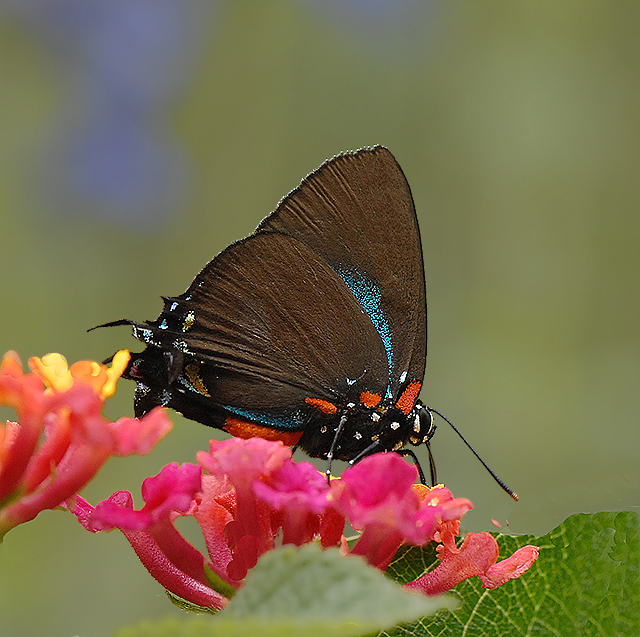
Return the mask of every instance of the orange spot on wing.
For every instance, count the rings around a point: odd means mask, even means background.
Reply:
[[[312,398],[305,398],[306,403],[328,415],[333,415],[337,413],[337,408],[332,402],[326,401],[322,399]]]
[[[372,393],[367,391],[361,393],[360,398],[360,402],[367,407],[372,408],[377,406],[380,402],[382,398],[381,395]]]
[[[406,415],[408,415],[414,407],[421,388],[421,383],[416,380],[411,381],[398,400],[395,405],[400,411]]]
[[[281,441],[288,446],[292,446],[296,444],[302,435],[302,432],[287,432],[259,425],[238,419],[232,418],[227,418],[222,428],[233,436],[245,439],[257,437],[272,441]]]

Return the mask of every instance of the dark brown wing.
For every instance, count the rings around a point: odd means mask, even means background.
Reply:
[[[147,343],[147,350],[133,358],[127,376],[137,381],[136,414],[144,413],[158,403],[173,407],[188,417],[213,426],[223,426],[229,414],[276,429],[303,430],[309,416],[309,398],[322,411],[330,402],[340,408],[368,393],[398,400],[403,410],[413,407],[415,384],[400,401],[401,392],[413,381],[423,382],[426,349],[426,302],[420,238],[409,185],[394,158],[385,148],[377,147],[334,157],[302,181],[261,224],[253,235],[227,248],[205,267],[182,296],[165,300],[165,309],[157,320],[144,325],[133,323],[135,336]]]
[[[165,345],[170,340],[183,354],[183,373],[179,376],[169,405],[188,415],[182,402],[190,400],[189,391],[175,393],[180,384],[187,390],[206,392],[217,405],[242,417],[282,428],[301,427],[302,412],[310,410],[306,398],[338,402],[357,400],[362,383],[371,391],[383,392],[388,384],[388,371],[383,344],[369,317],[339,276],[314,252],[294,238],[276,233],[261,232],[229,247],[205,267],[185,293],[176,299],[169,299],[153,330]],[[179,331],[187,316],[190,327],[187,331]]]
[[[426,352],[426,299],[421,242],[412,196],[406,178],[392,154],[384,147],[378,146],[338,156],[328,161],[302,181],[300,185],[282,200],[275,212],[265,219],[259,227],[258,232],[276,231],[296,238],[327,262],[345,281],[370,316],[384,343],[390,371],[390,394],[396,397],[405,378],[423,381]]]

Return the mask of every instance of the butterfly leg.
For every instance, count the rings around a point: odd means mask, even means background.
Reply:
[[[401,449],[396,452],[402,456],[407,456],[411,457],[418,471],[420,481],[422,485],[427,485],[426,478],[419,461],[416,455],[412,450],[408,449]],[[435,485],[435,464],[432,457],[430,450],[429,451],[430,463],[432,486]]]
[[[364,457],[370,454],[372,451],[381,444],[378,438],[377,440],[373,442],[355,457],[349,461],[349,465],[352,466],[362,459]]]
[[[426,445],[429,457],[430,468],[431,486],[435,487],[438,482],[437,480],[436,467],[435,462],[430,446],[429,440],[427,440],[425,444]]]
[[[331,473],[331,466],[338,440],[341,434],[345,424],[347,420],[347,416],[345,412],[341,418],[338,427],[336,428],[334,437],[331,446],[327,455],[327,467],[326,471],[327,479],[328,483],[330,483]]]

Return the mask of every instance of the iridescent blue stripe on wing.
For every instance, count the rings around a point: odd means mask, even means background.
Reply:
[[[362,273],[355,270],[337,270],[337,272],[354,295],[364,310],[366,311],[380,336],[382,340],[387,355],[389,372],[389,378],[393,367],[393,355],[391,330],[381,306],[381,293],[379,287]],[[390,396],[391,388],[387,386],[387,397]]]
[[[262,412],[257,412],[228,406],[224,406],[224,409],[248,420],[279,429],[286,429],[301,430],[303,427],[302,416],[298,412],[291,415],[280,416],[276,416]]]

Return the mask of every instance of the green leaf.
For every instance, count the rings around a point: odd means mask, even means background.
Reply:
[[[395,583],[357,557],[344,558],[335,550],[322,551],[316,544],[299,548],[288,546],[264,555],[248,575],[246,583],[224,611],[211,618],[191,618],[181,621],[149,622],[118,631],[115,637],[207,637],[217,635],[228,637],[282,637],[303,635],[307,637],[346,637],[362,634],[428,615],[439,609],[452,606],[452,600],[445,598],[430,599],[403,590]]]
[[[255,619],[260,628],[259,633],[265,635],[264,623],[273,621],[297,627],[295,634],[313,635],[355,635],[370,631],[372,626],[380,627],[391,626],[410,617],[419,617],[433,613],[440,608],[451,606],[451,601],[445,598],[429,599],[403,590],[395,583],[357,557],[343,558],[337,550],[322,551],[316,544],[299,548],[287,547],[265,555],[247,579],[247,585],[240,590],[224,614],[240,618]]]
[[[378,633],[382,636],[420,637],[425,636],[453,637],[460,636],[484,637],[529,635],[563,637],[638,637],[640,633],[640,533],[639,516],[632,512],[601,512],[603,513],[574,515],[544,537],[495,535],[499,543],[501,559],[527,543],[540,546],[540,557],[530,570],[518,579],[511,581],[492,591],[483,589],[478,578],[467,579],[452,590],[460,602],[453,610],[444,610],[431,617]],[[432,566],[434,558],[431,547],[424,550],[412,548],[396,556],[389,573],[401,581],[414,579]]]
[[[408,594],[356,558],[345,559],[333,551],[321,552],[314,546],[295,549],[288,547],[264,556],[248,578],[247,586],[240,591],[226,610],[215,617],[148,623],[120,631],[116,637],[240,637],[258,635],[265,637],[295,635],[335,637],[372,633],[373,627],[387,626],[419,616],[419,620],[375,633],[381,637],[463,636],[484,637],[529,635],[563,637],[637,637],[640,633],[640,526],[638,514],[631,512],[574,515],[544,537],[496,535],[502,559],[527,543],[540,546],[540,557],[531,569],[520,578],[491,591],[482,588],[477,577],[457,585],[452,594],[460,601],[455,608],[428,616],[438,604],[452,606],[445,598],[430,600]],[[407,548],[400,550],[387,573],[401,581],[411,581],[436,564],[433,545],[425,549]]]

